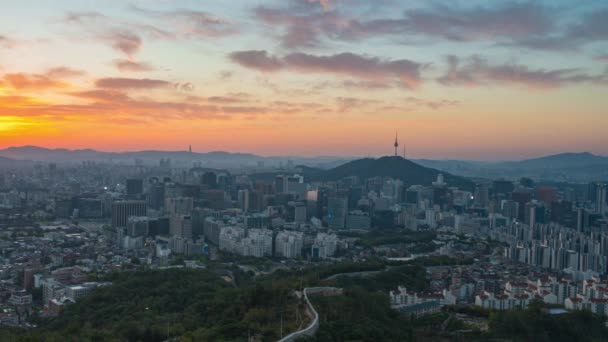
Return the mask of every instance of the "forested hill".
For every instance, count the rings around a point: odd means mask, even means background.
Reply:
[[[438,174],[443,174],[446,182],[449,186],[455,186],[464,189],[472,189],[474,185],[472,181],[464,177],[457,176],[434,169],[425,167],[404,158],[396,156],[382,157],[377,159],[369,158],[355,160],[331,169],[327,170],[305,167],[301,167],[302,173],[307,181],[334,181],[351,176],[355,176],[362,180],[374,177],[390,177],[401,180],[407,185],[431,185],[437,178]]]

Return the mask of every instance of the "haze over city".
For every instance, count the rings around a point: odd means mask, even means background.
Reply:
[[[92,148],[105,151],[184,150],[191,144],[195,151],[249,152],[264,155],[301,155],[384,156],[396,130],[412,157],[438,159],[505,160],[522,159],[561,152],[589,152],[608,155],[607,108],[608,61],[607,32],[608,13],[602,1],[588,1],[575,5],[567,1],[522,2],[500,1],[423,2],[338,0],[332,1],[293,0],[287,1],[106,1],[102,7],[95,1],[16,1],[5,7],[0,26],[0,147],[34,145],[52,148]]]

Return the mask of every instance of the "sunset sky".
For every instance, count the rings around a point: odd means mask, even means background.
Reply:
[[[378,156],[391,153],[395,130],[409,157],[491,160],[518,159],[560,152],[588,151],[608,155],[608,4],[604,1],[548,1],[544,2],[348,0],[206,1],[22,0],[3,2],[0,19],[0,148],[24,145],[121,151],[151,149],[209,151],[249,152],[264,155],[321,155]]]

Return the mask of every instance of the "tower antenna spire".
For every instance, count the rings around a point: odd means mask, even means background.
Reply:
[[[398,140],[398,132],[396,131],[394,146],[394,156],[398,156],[398,145],[399,147]]]

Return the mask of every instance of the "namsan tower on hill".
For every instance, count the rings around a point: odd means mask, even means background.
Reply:
[[[398,145],[399,147],[398,138],[398,133],[396,132],[394,144],[394,156],[398,156]]]

